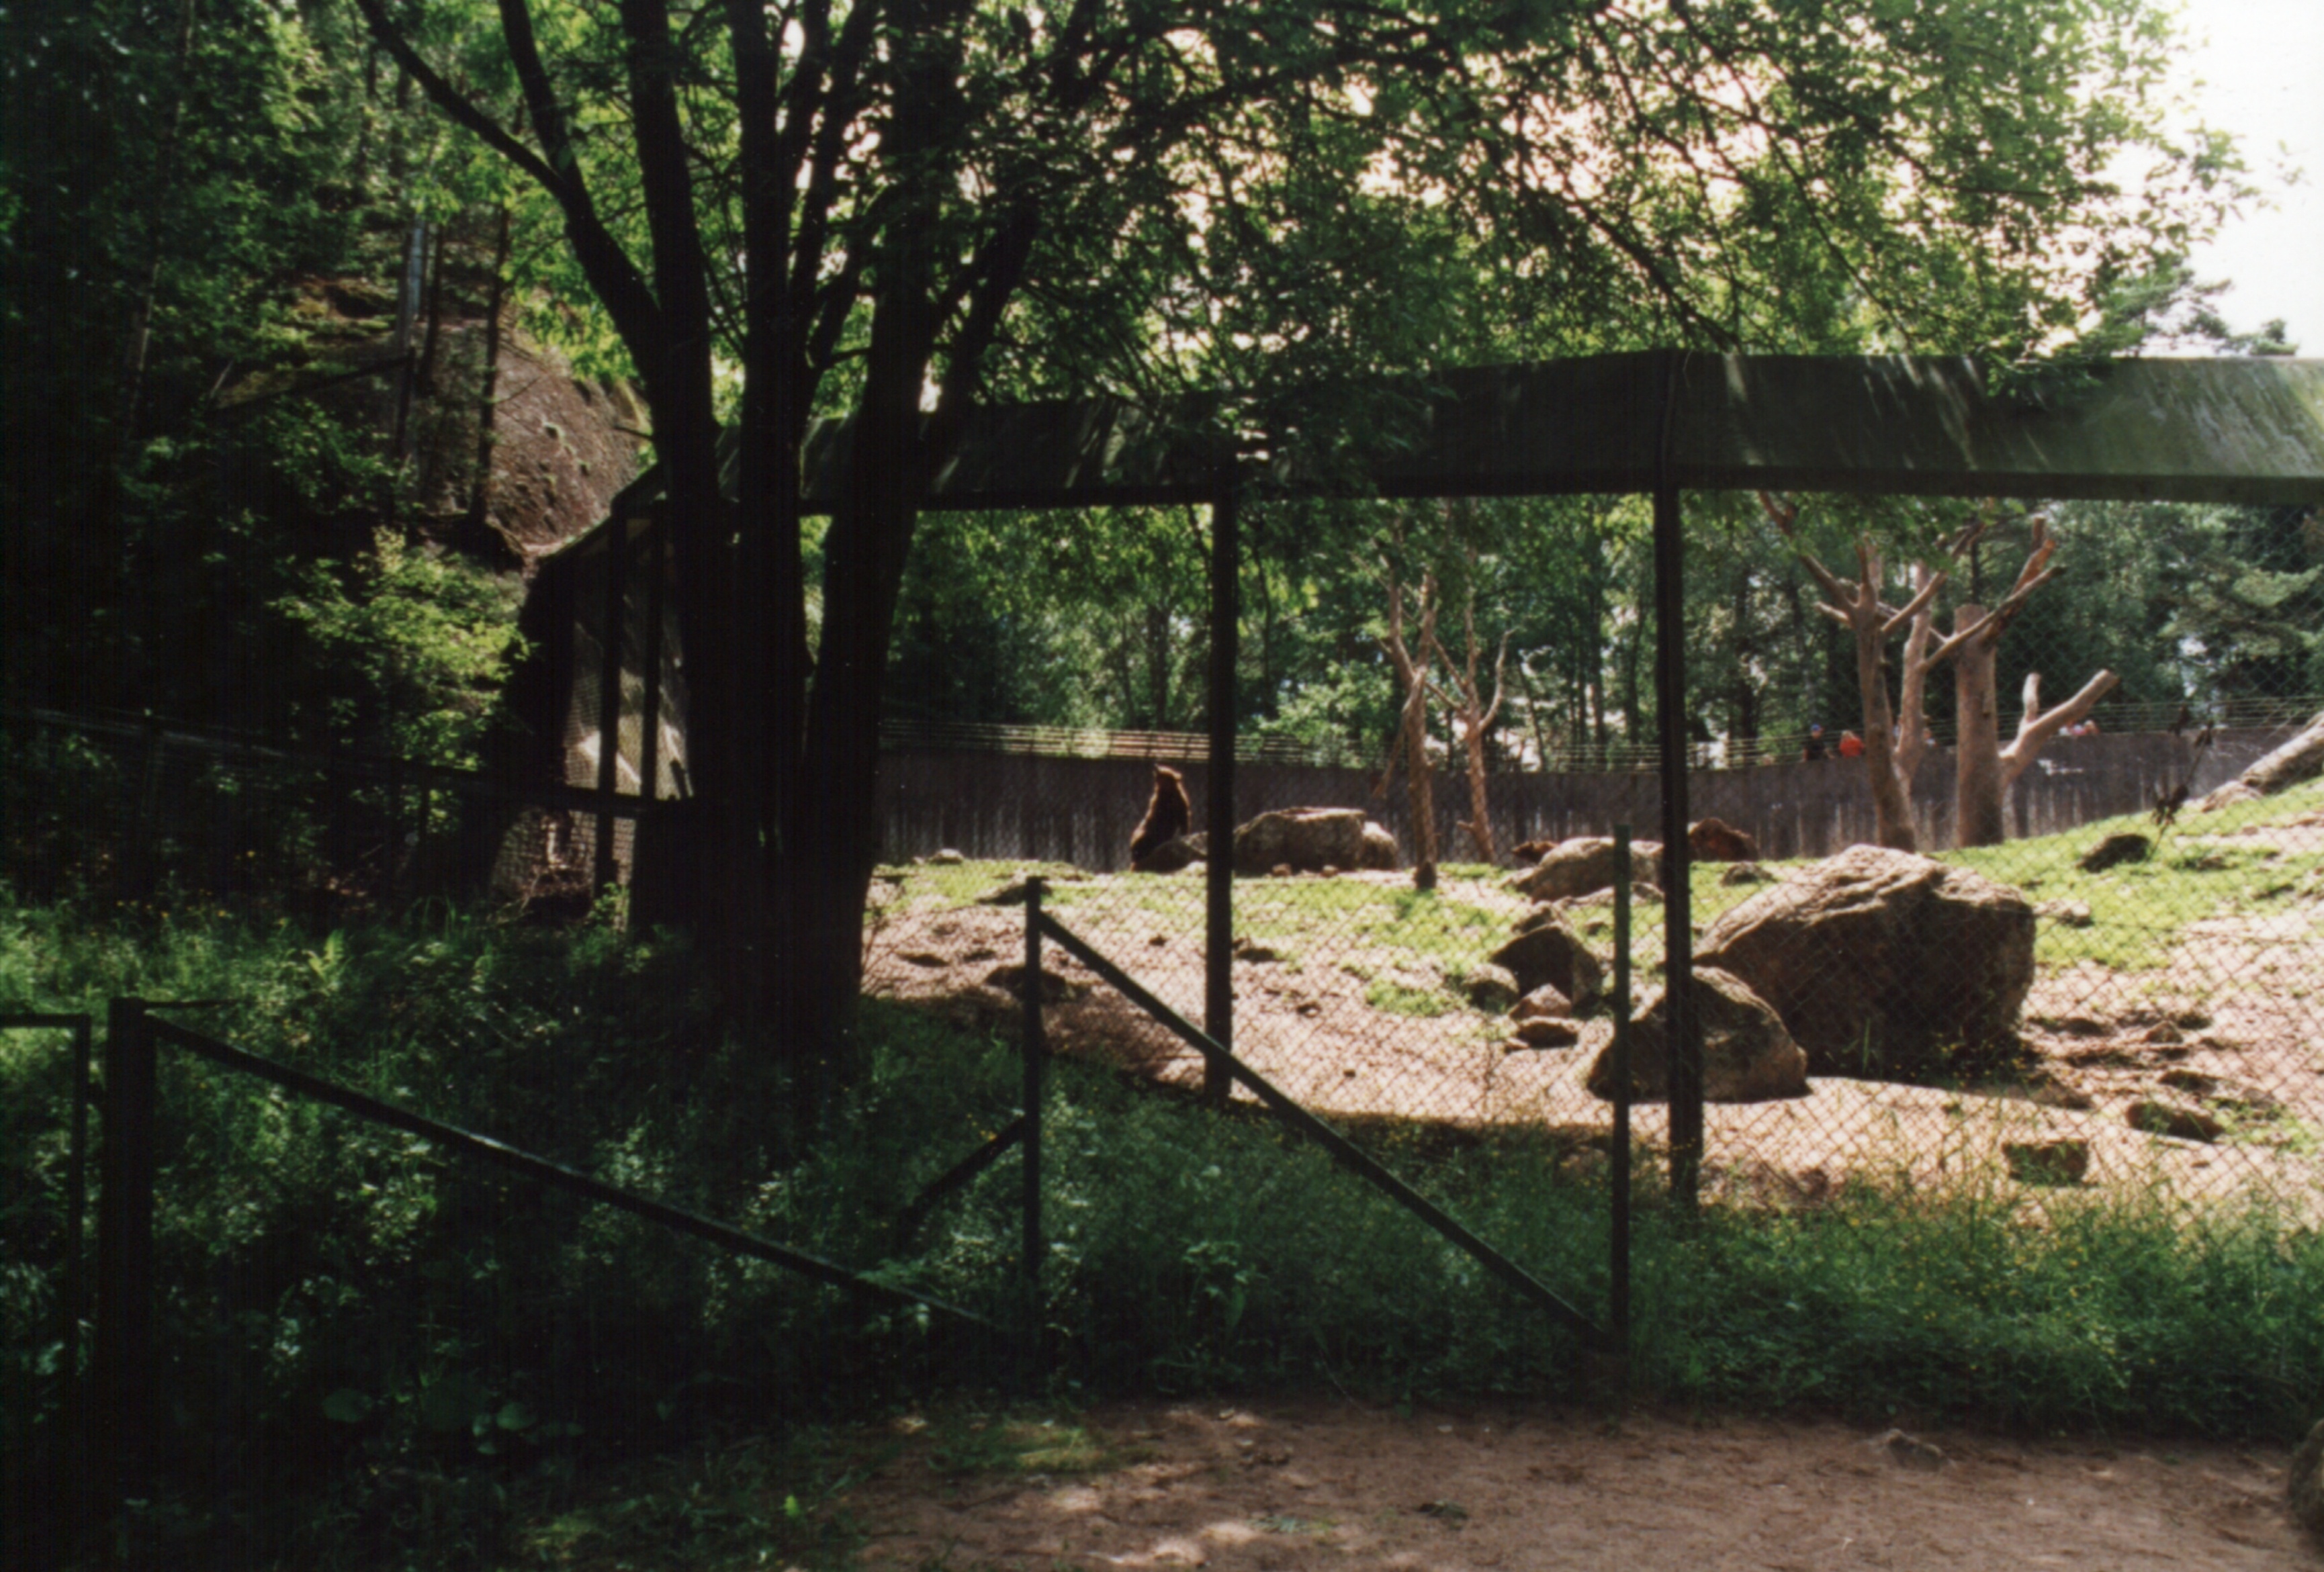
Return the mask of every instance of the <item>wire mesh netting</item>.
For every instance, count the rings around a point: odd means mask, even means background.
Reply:
[[[1711,1193],[1793,1205],[1858,1183],[1987,1186],[2024,1197],[2134,1189],[2191,1207],[2261,1199],[2308,1218],[2324,1180],[2324,993],[2323,689],[2316,657],[2317,526],[2299,510],[2094,507],[1907,526],[1768,529],[1766,520],[1813,503],[1726,499],[1690,527],[1685,636],[1690,912],[1706,1101],[1703,1178]],[[1664,864],[1652,600],[1637,593],[1582,662],[1569,650],[1519,651],[1540,685],[1504,703],[1471,771],[1456,661],[1437,661],[1416,777],[1402,738],[1330,739],[1300,756],[1262,724],[1238,740],[1232,914],[1233,1049],[1311,1109],[1348,1123],[1541,1136],[1554,1163],[1594,1169],[1607,1144],[1615,826],[1635,832],[1636,1077],[1640,1138],[1666,1140]],[[1006,1026],[1027,873],[1048,877],[1053,912],[1191,1020],[1204,1021],[1209,772],[1201,734],[956,727],[891,726],[883,768],[883,867],[867,927],[867,988]],[[1188,1091],[1203,1083],[1199,1055],[1062,960],[1047,1018],[1057,1047]],[[1563,704],[1544,674],[1580,666],[1579,702]],[[1383,658],[1375,675],[1391,710],[1410,691]],[[1194,839],[1146,846],[1153,823]]]

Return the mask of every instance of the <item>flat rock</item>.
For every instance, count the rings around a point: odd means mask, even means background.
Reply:
[[[2036,916],[2066,927],[2087,928],[2092,924],[2093,913],[2087,903],[2075,900],[2055,900],[2040,903],[2035,908]]]
[[[1581,1025],[1573,1020],[1543,1016],[1522,1020],[1516,1027],[1512,1047],[1521,1046],[1529,1049],[1557,1049],[1572,1047],[1581,1041]]]
[[[2216,1141],[2224,1131],[2224,1125],[2215,1115],[2191,1100],[2172,1096],[2152,1096],[2134,1101],[2126,1111],[2126,1121],[2134,1130],[2189,1141],[2208,1143]]]
[[[1778,877],[1754,860],[1738,860],[1722,871],[1719,882],[1723,887],[1735,887],[1778,882]]]
[[[2110,834],[2103,838],[2080,860],[2078,866],[2085,872],[2099,872],[2122,864],[2146,860],[2153,844],[2147,836],[2135,832],[2124,832]]]
[[[1507,1010],[1518,1000],[1520,993],[1516,979],[1507,968],[1488,962],[1472,969],[1462,980],[1462,991],[1468,1003],[1477,1009],[1496,1013]]]
[[[1564,841],[1545,852],[1535,868],[1512,878],[1513,886],[1535,901],[1561,900],[1611,887],[1618,867],[1616,841],[1609,838],[1588,837]],[[1660,848],[1653,843],[1634,843],[1631,849],[1631,877],[1634,888],[1657,887]]]

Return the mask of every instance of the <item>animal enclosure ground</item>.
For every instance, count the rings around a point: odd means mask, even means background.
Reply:
[[[2296,1211],[2317,1209],[2324,1184],[2324,787],[2306,787],[2267,802],[2190,820],[2146,863],[2087,875],[2075,860],[2103,834],[2144,822],[2112,821],[1960,859],[2043,903],[2083,907],[2086,923],[2042,917],[2036,981],[2022,1016],[2033,1068],[2003,1082],[1950,1089],[1819,1076],[1801,1099],[1708,1107],[1706,1177],[1735,1191],[1814,1200],[1858,1175],[1929,1186],[2005,1173],[2007,1144],[2080,1141],[2089,1148],[2089,1184],[2161,1187],[2188,1199],[2255,1190]],[[1293,1097],[1324,1116],[1537,1129],[1569,1138],[1580,1161],[1606,1141],[1611,1110],[1582,1084],[1609,1024],[1587,1022],[1573,1047],[1511,1052],[1508,1021],[1464,1002],[1462,986],[1527,906],[1493,869],[1451,870],[1434,896],[1418,896],[1400,873],[1238,879],[1235,1051]],[[1022,906],[976,903],[1019,870],[989,862],[898,871],[868,933],[867,988],[1010,1032],[1018,1006],[995,979],[1023,957]],[[1200,1021],[1204,1001],[1202,875],[1088,877],[1056,869],[1055,915],[1188,1018]],[[1047,962],[1067,985],[1044,1013],[1056,1049],[1179,1089],[1201,1083],[1201,1057],[1060,952]],[[2216,1119],[2213,1139],[2181,1139],[2135,1127],[2134,1108],[2164,1099],[2197,1099]],[[1705,926],[1757,888],[1721,885],[1716,865],[1697,869],[1696,919]],[[1659,984],[1660,905],[1637,910],[1638,993]],[[1610,909],[1602,897],[1569,906],[1567,915],[1602,958],[1611,952]],[[1653,1146],[1667,1126],[1662,1107],[1637,1109],[1637,1138]]]
[[[899,1420],[882,1447],[864,1439],[870,1475],[835,1503],[862,1532],[865,1568],[1218,1568],[1385,1567],[1420,1569],[1687,1567],[1696,1568],[2277,1568],[2315,1564],[2280,1503],[2287,1449],[2132,1439],[2026,1440],[1937,1430],[1914,1433],[1941,1454],[1915,1467],[1877,1431],[1838,1422],[1633,1413],[1615,1421],[1586,1411],[1484,1405],[1402,1412],[1348,1401],[1304,1399],[1240,1404],[1130,1402],[1048,1422],[992,1419],[967,1435],[961,1420]]]

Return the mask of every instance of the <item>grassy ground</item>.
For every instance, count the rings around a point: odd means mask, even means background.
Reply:
[[[670,1566],[844,1561],[851,1531],[814,1507],[855,1462],[814,1441],[822,1420],[913,1408],[949,1393],[964,1468],[1010,1448],[1074,1467],[1071,1405],[1111,1393],[1334,1387],[1396,1401],[1443,1393],[1571,1394],[1582,1347],[1432,1234],[1274,1128],[1156,1099],[1102,1072],[1060,1064],[1047,1106],[1046,1297],[1047,1428],[1015,1424],[988,1403],[1017,1374],[1006,1352],[590,1210],[444,1163],[419,1145],[182,1063],[165,1075],[159,1332],[170,1393],[143,1528],[181,1564],[615,1566],[643,1544],[688,1549]],[[0,905],[0,1009],[97,1008],[110,993],[243,1000],[201,1017],[205,1029],[996,1317],[1016,1319],[1016,1162],[1006,1158],[904,1237],[897,1223],[918,1190],[1013,1115],[1017,1071],[1010,1045],[870,1006],[868,1071],[817,1141],[795,1144],[784,1071],[720,1036],[694,958],[667,936],[508,929],[443,909],[336,935],[163,904],[139,909]],[[2141,1194],[2057,1195],[2034,1222],[2001,1176],[1934,1198],[1864,1185],[1810,1209],[1675,1216],[1642,1172],[1632,1374],[1640,1394],[1691,1403],[1967,1417],[2006,1425],[2290,1436],[2324,1394],[2324,1241],[2261,1208],[2200,1218]],[[53,1472],[66,1078],[59,1040],[12,1032],[0,1047],[0,1370],[11,1553],[22,1562]],[[1471,1141],[1388,1129],[1364,1136],[1379,1155],[1589,1311],[1604,1304],[1607,1218],[1602,1173],[1521,1134]],[[1969,856],[2093,907],[2092,933],[2279,906],[2314,860],[2229,856],[2182,832],[2153,863],[2098,877],[2070,869],[2098,829]],[[1485,906],[1336,880],[1244,892],[1240,926],[1293,952],[1314,924],[1351,924],[1450,972],[1474,961],[1507,925]],[[994,868],[915,873],[954,899],[988,891]],[[1149,880],[1141,899],[1200,901],[1185,881]],[[2269,805],[2273,823],[2324,802],[2314,790]],[[1704,869],[1701,910],[1742,896]],[[1060,887],[1060,907],[1104,897],[1095,885]]]

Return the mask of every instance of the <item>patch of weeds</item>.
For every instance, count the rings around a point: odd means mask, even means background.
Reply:
[[[1101,1435],[1068,1420],[985,1414],[966,1409],[944,1415],[936,1421],[936,1443],[930,1455],[931,1466],[943,1475],[1026,1474],[1084,1474],[1107,1470],[1122,1461]]]
[[[787,1442],[754,1438],[730,1447],[659,1458],[613,1470],[580,1485],[576,1502],[576,1481],[546,1474],[512,1492],[509,1540],[527,1564],[672,1569],[712,1566],[786,1565],[817,1572],[852,1567],[867,1536],[862,1525],[836,1503],[845,1492],[892,1457],[895,1447],[852,1457],[841,1455],[820,1432],[802,1432]]]
[[[1306,1519],[1286,1513],[1269,1513],[1251,1519],[1252,1526],[1263,1532],[1286,1536],[1320,1537],[1329,1533],[1338,1524],[1330,1518]]]
[[[1440,988],[1415,987],[1386,979],[1370,982],[1364,992],[1367,1005],[1384,1014],[1428,1018],[1444,1016],[1461,1007],[1453,997]]]

